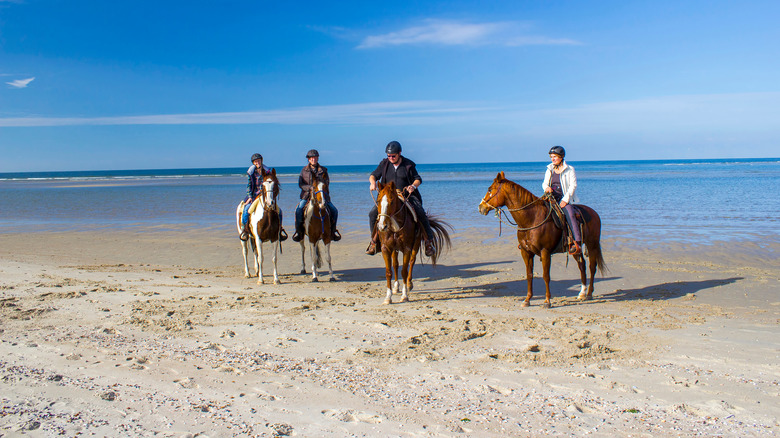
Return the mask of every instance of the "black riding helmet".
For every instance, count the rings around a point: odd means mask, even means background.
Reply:
[[[316,149],[312,149],[308,151],[306,155],[306,158],[319,157],[319,154],[317,150]]]
[[[261,160],[263,160],[262,154],[256,153],[251,156],[250,162],[253,162],[258,159]]]
[[[385,150],[386,154],[397,154],[401,153],[402,149],[401,144],[397,141],[392,141],[387,144],[387,145]]]
[[[548,154],[555,154],[560,156],[565,159],[565,149],[561,146],[555,145],[557,146],[553,146],[549,151]]]

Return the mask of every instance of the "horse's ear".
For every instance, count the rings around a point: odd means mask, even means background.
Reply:
[[[394,181],[390,181],[387,185],[391,188],[389,189],[391,192],[395,192],[396,190],[397,189]]]
[[[501,180],[505,179],[505,176],[504,171],[500,171],[497,176],[496,179],[497,180]]]
[[[377,191],[381,192],[384,186],[384,184],[380,182],[378,182],[376,183]]]
[[[275,168],[272,168],[271,171],[271,176],[272,174],[275,178],[276,177],[276,173]]]

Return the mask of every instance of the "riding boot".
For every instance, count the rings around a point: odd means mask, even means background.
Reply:
[[[576,241],[575,240],[569,248],[569,254],[574,256],[578,255],[582,253],[581,242]]]
[[[281,227],[280,232],[280,239],[279,237],[280,242],[284,241],[288,238],[288,234],[286,232],[283,227]]]
[[[378,231],[375,231],[368,247],[366,250],[366,254],[369,255],[375,255],[378,251]]]
[[[242,228],[239,236],[240,240],[245,241],[247,241],[249,237],[249,227],[247,222],[246,224],[242,224]]]
[[[304,230],[303,224],[296,224],[295,231],[294,235],[292,236],[292,240],[296,242],[300,242],[303,238],[305,233]]]
[[[331,240],[333,241],[337,241],[341,240],[341,236],[339,232],[334,227],[331,234]]]
[[[436,249],[433,243],[430,239],[425,239],[424,246],[425,244],[425,255],[428,257],[433,257],[436,253]]]

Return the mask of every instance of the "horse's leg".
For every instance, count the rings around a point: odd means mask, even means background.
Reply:
[[[578,295],[579,300],[587,300],[587,273],[585,259],[582,253],[574,257],[577,263],[581,276],[581,289]]]
[[[317,248],[316,248],[318,241],[310,242],[310,254],[312,262],[312,282],[318,282],[318,276],[316,259],[318,254],[316,254]]]
[[[251,249],[251,243],[248,241],[241,241],[244,262],[245,272],[245,278],[252,278],[249,270],[249,252]]]
[[[306,274],[305,263],[305,254],[306,250],[305,245],[306,237],[304,234],[304,238],[300,241],[301,251],[301,269],[300,274],[304,275]]]
[[[280,240],[276,240],[278,241],[272,242],[274,249],[272,260],[273,264],[273,268],[274,284],[276,285],[280,284],[278,273],[277,264],[277,257],[281,242]]]
[[[401,302],[409,302],[408,291],[410,291],[411,271],[410,266],[410,258],[411,252],[403,252],[402,277],[403,283],[402,281],[401,291],[402,295]]]
[[[392,289],[393,294],[399,294],[399,288],[400,284],[399,283],[398,270],[399,266],[398,259],[398,252],[393,250],[392,257],[392,263],[394,278]]]
[[[329,242],[326,246],[326,258],[328,265],[329,273],[330,277],[329,281],[333,282],[336,281],[333,272],[331,260],[330,246],[331,246]]]
[[[258,279],[257,284],[264,284],[262,268],[264,255],[263,253],[262,242],[259,237],[255,238],[257,248],[256,259],[258,268],[257,269],[258,275]],[[256,236],[259,236],[259,233],[255,233]]]
[[[523,302],[521,306],[523,307],[527,307],[530,305],[530,301],[533,296],[533,274],[534,258],[534,254],[524,249],[521,249],[521,254],[525,263],[526,269],[527,291],[527,297]]]
[[[541,252],[540,258],[542,262],[543,272],[543,277],[545,284],[546,293],[545,296],[545,300],[542,305],[543,308],[551,308],[551,299],[550,284],[549,286],[550,280],[551,254],[549,250],[543,248]]]
[[[383,304],[392,304],[392,294],[393,292],[391,288],[392,274],[392,255],[389,250],[383,248],[382,253],[385,264],[386,270],[386,297]]]

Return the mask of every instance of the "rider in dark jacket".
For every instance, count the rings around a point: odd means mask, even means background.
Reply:
[[[402,148],[399,142],[392,141],[387,145],[385,150],[387,157],[381,161],[377,167],[369,176],[370,190],[376,190],[377,181],[386,184],[394,180],[397,189],[408,192],[408,202],[414,209],[417,217],[424,229],[425,249],[425,254],[430,257],[435,254],[435,248],[432,241],[433,233],[426,213],[423,208],[421,195],[417,189],[423,181],[417,171],[415,163],[407,158],[401,155]],[[378,214],[378,210],[375,205],[369,213],[370,226],[372,239],[366,252],[369,256],[378,253],[378,234],[375,230]]]
[[[317,181],[324,182],[327,187],[329,184],[329,178],[327,168],[318,164],[319,152],[315,149],[310,149],[306,156],[309,162],[300,172],[298,184],[301,189],[300,198],[301,200],[296,208],[295,219],[295,232],[292,239],[297,242],[302,240],[305,233],[304,228],[304,210],[309,200],[311,187],[315,178]],[[335,206],[331,203],[329,192],[325,192],[325,198],[326,204],[331,220],[331,241],[339,241],[341,236],[336,227],[338,216],[338,211]]]

